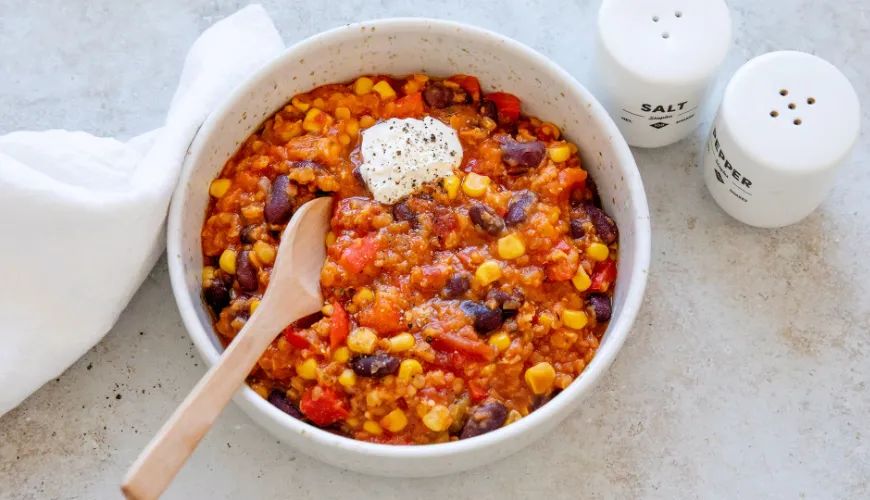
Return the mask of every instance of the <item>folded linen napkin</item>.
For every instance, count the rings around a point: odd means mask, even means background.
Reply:
[[[49,380],[56,377],[102,338],[109,331],[165,247],[164,230],[167,209],[186,151],[202,122],[223,97],[259,67],[283,50],[283,42],[267,13],[258,5],[252,5],[221,21],[204,32],[191,47],[164,126],[125,142],[72,131],[15,132],[0,137],[0,236],[0,351],[0,416],[11,409]]]

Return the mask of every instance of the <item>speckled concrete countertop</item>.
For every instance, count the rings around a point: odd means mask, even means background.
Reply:
[[[796,49],[817,54],[841,68],[865,101],[862,139],[825,204],[805,222],[780,230],[755,230],[733,221],[712,202],[694,168],[709,121],[691,138],[665,149],[634,151],[648,192],[653,226],[653,259],[646,303],[632,333],[612,369],[585,405],[548,437],[512,458],[465,474],[426,480],[397,480],[368,477],[331,468],[278,443],[233,406],[227,409],[168,492],[166,498],[374,498],[379,500],[421,498],[731,498],[867,498],[870,494],[870,223],[870,146],[865,136],[870,129],[870,4],[865,0],[731,0],[736,39],[716,90],[748,58],[776,49]],[[64,374],[0,420],[0,498],[113,498],[125,469],[205,369],[183,329],[170,289],[165,262],[159,263],[108,337]],[[172,95],[187,48],[203,29],[244,4],[229,0],[164,0],[134,3],[111,0],[1,0],[0,9],[0,134],[19,129],[70,128],[126,138],[160,125]],[[379,17],[416,15],[451,18],[496,30],[534,47],[588,83],[597,0],[538,0],[507,2],[347,0],[339,2],[264,2],[288,44],[343,23]]]

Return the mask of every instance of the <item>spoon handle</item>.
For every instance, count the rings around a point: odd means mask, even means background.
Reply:
[[[130,468],[122,484],[121,489],[126,498],[138,500],[156,499],[162,494],[246,378],[249,372],[283,325],[279,325],[268,315],[255,314],[235,338],[218,361],[210,369],[176,410]]]

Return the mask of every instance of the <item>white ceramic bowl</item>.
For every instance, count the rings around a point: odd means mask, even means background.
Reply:
[[[320,34],[295,45],[253,75],[207,118],[193,143],[172,202],[168,225],[168,254],[172,286],[183,321],[202,357],[211,365],[223,351],[201,297],[201,229],[208,200],[208,185],[239,145],[258,125],[297,94],[324,84],[349,81],[360,75],[375,73],[401,75],[415,72],[444,77],[459,73],[477,76],[486,90],[498,89],[513,93],[522,100],[524,112],[556,123],[567,137],[579,146],[584,166],[598,184],[605,209],[615,219],[620,230],[619,271],[614,300],[614,314],[598,352],[581,376],[556,398],[517,423],[473,439],[425,446],[396,446],[373,444],[340,437],[287,416],[246,386],[238,392],[234,400],[248,415],[278,438],[309,455],[339,467],[372,474],[394,476],[432,476],[456,472],[486,464],[516,452],[542,436],[577,408],[612,362],[628,334],[643,299],[650,257],[650,228],[647,202],[640,175],[628,146],[603,107],[573,77],[540,54],[515,41],[478,28],[445,21],[421,19],[388,19],[345,26]]]

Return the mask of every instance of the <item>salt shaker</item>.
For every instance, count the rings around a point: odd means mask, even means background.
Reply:
[[[728,84],[706,145],[702,166],[705,182],[713,198],[729,215],[746,224],[758,227],[781,227],[800,221],[819,206],[829,191],[837,171],[857,140],[860,130],[860,105],[855,91],[845,76],[835,67],[821,58],[801,52],[781,51],[766,54],[751,60],[738,70]]]
[[[595,76],[599,79],[599,96],[629,145],[641,147],[660,147],[682,140],[698,126],[706,94],[731,44],[731,18],[724,0],[604,0],[599,13],[597,29],[597,46]]]

